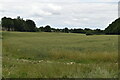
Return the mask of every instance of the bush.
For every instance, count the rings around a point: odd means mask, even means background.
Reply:
[[[86,32],[86,36],[93,35],[95,35],[91,32]]]

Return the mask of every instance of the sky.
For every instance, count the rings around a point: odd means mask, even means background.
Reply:
[[[35,21],[37,27],[39,27],[49,25],[52,27],[57,28],[66,28],[64,27],[73,28],[88,28],[95,29],[99,28],[100,29],[104,29],[112,22],[116,19],[118,18],[118,4],[119,0],[0,0],[0,18],[4,17],[4,16],[8,17],[15,18],[18,16],[22,16],[20,17],[26,20],[26,19],[30,19],[34,21]]]

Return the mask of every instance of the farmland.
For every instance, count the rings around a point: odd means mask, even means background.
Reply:
[[[8,78],[58,78],[117,78],[118,76],[118,36],[116,35],[97,35],[87,36],[83,34],[67,33],[61,33],[31,32],[3,32],[2,43],[2,53],[3,51],[2,58],[3,56],[2,61],[3,61],[2,66],[2,73],[3,77]]]

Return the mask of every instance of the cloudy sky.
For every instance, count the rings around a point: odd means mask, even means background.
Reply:
[[[42,26],[49,25],[55,28],[62,28],[66,27],[71,28],[90,28],[94,29],[98,28],[102,29],[106,28],[109,24],[117,18],[118,18],[118,1],[120,0],[0,0],[0,18],[5,17],[3,16],[15,18],[18,16],[20,16],[25,19],[30,19],[34,20],[37,26],[38,27]]]

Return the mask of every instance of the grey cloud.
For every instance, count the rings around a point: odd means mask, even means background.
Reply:
[[[9,0],[12,2],[8,2],[5,0],[1,0],[0,2],[3,1],[2,4],[2,9],[0,8],[1,12],[2,10],[4,11],[4,15],[1,15],[0,17],[5,16],[13,17],[13,18],[19,15],[24,18],[27,19],[27,18],[32,19],[36,22],[37,26],[39,26],[49,24],[53,26],[54,27],[63,27],[67,26],[71,28],[75,26],[81,27],[83,28],[87,26],[88,27],[95,28],[95,26],[103,29],[104,28],[111,22],[115,19],[117,18],[117,12],[118,14],[117,7],[117,3],[83,3],[69,3],[68,0],[61,0],[63,1],[67,1],[62,3],[56,2],[54,2],[55,0],[53,0],[50,2],[44,2],[48,0],[44,0],[42,4],[42,2],[39,1],[41,0],[30,0],[29,2],[21,0],[21,2],[13,0]],[[114,0],[106,0],[109,1],[109,2]],[[82,1],[84,0],[80,0],[78,1]],[[89,0],[85,0],[83,1],[87,1]],[[77,1],[79,0],[74,0]],[[59,1],[57,0],[55,1]],[[95,0],[91,0],[93,1]],[[101,0],[97,0],[99,1]],[[18,4],[15,4],[16,3]]]

